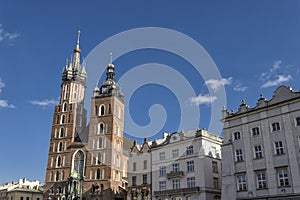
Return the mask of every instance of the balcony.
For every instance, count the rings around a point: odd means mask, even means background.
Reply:
[[[200,187],[192,187],[190,188],[185,188],[175,189],[159,191],[154,191],[154,195],[155,197],[159,196],[172,195],[179,195],[177,194],[183,195],[193,193],[200,192]]]
[[[175,178],[180,178],[184,176],[184,172],[182,171],[178,171],[176,172],[172,171],[169,173],[167,173],[167,177],[168,179]]]

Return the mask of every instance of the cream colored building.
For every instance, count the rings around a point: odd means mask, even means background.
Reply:
[[[151,163],[152,165],[151,158],[151,148],[149,144],[145,138],[143,145],[139,145],[134,141],[129,153],[128,176],[128,183],[127,200],[150,200],[151,198],[151,168],[152,170]]]
[[[221,149],[222,139],[221,137],[210,133],[205,130],[196,130],[177,132],[170,134],[165,133],[163,139],[153,142],[151,147],[152,155],[152,199],[159,200],[205,200],[220,199],[221,193]]]
[[[4,184],[0,186],[0,200],[42,200],[43,198],[43,191],[39,181],[29,181],[25,179],[19,179],[19,181],[17,182],[13,182]]]
[[[281,86],[275,90],[272,99],[266,100],[262,95],[255,107],[251,108],[243,101],[237,112],[230,112],[224,109],[223,112],[224,134],[224,143],[222,147],[223,162],[222,163],[222,199],[226,200],[237,199],[300,199],[300,125],[300,93],[292,91],[289,87]]]

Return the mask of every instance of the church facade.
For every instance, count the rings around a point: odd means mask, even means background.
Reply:
[[[96,87],[91,98],[91,112],[89,118],[89,124],[86,125],[87,117],[87,113],[84,107],[84,98],[87,74],[85,68],[85,63],[81,61],[81,50],[79,44],[80,32],[79,30],[77,42],[72,60],[66,64],[62,74],[62,80],[59,104],[55,106],[52,125],[44,190],[44,199],[69,199],[71,194],[73,199],[93,199],[94,197],[100,199],[113,199],[119,196],[122,200],[122,194],[125,190],[127,173],[128,158],[124,152],[124,138],[123,134],[124,122],[124,106],[123,95],[120,91],[118,86],[114,80],[114,66],[111,61],[107,67],[106,79],[100,88]]]

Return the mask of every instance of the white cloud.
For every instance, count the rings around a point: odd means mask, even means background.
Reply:
[[[234,86],[233,90],[237,92],[243,92],[247,90],[248,88],[248,87],[240,85],[241,84],[238,84]]]
[[[14,108],[16,107],[12,104],[9,104],[7,100],[0,100],[0,109],[1,107],[4,108]]]
[[[228,77],[230,78],[225,79],[227,78],[218,79],[220,80],[216,79],[210,79],[206,81],[205,82],[206,86],[207,84],[209,88],[210,87],[215,93],[221,86],[230,85],[232,82],[232,77]]]
[[[209,94],[205,94],[205,95],[200,94],[196,97],[193,97],[190,99],[191,103],[197,105],[206,104],[210,104],[217,100],[217,97],[215,96],[210,96]]]
[[[3,27],[1,23],[0,26],[0,42],[4,40],[12,41],[18,37],[21,36],[17,33],[11,33],[7,32]]]
[[[33,100],[29,102],[33,105],[44,106],[49,106],[58,104],[58,102],[54,100],[42,99],[44,100]]]
[[[260,87],[262,88],[266,88],[279,85],[280,84],[284,82],[286,82],[290,80],[292,80],[292,76],[290,75],[277,75],[277,77],[276,75],[277,79],[272,81],[273,80],[270,80],[265,83]]]
[[[280,68],[280,64],[283,62],[280,60],[276,60],[278,61],[275,61],[272,68],[271,67],[271,72],[276,70]]]
[[[281,60],[278,60],[274,61],[273,65],[270,69],[269,71],[261,73],[260,78],[260,79],[264,81],[268,80],[274,75],[275,71],[276,71],[281,68],[282,61]]]

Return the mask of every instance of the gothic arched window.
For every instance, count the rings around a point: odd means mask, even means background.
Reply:
[[[64,124],[65,122],[65,115],[61,115],[61,119],[60,124]]]
[[[78,174],[83,175],[84,173],[84,153],[80,150],[78,151],[77,151],[73,158],[73,170],[77,172]]]
[[[103,142],[101,136],[99,139],[98,148],[102,148],[102,144]]]
[[[57,167],[61,167],[61,157],[59,155],[57,158]]]
[[[59,142],[58,148],[58,152],[61,152],[63,149],[63,143],[61,142]]]
[[[96,179],[100,179],[100,169],[97,169],[96,178]]]
[[[101,158],[102,160],[101,155],[101,153],[99,151],[98,156],[97,163],[98,165],[101,164]]]
[[[64,137],[64,129],[65,128],[61,127],[60,132],[60,136],[61,138]]]
[[[60,177],[59,171],[57,171],[56,174],[56,181],[59,181]]]
[[[98,126],[98,134],[100,134],[104,133],[104,124],[103,123],[99,123]]]
[[[65,112],[67,111],[67,104],[66,102],[63,104],[62,111]]]
[[[101,105],[99,109],[99,116],[103,116],[105,113],[105,106],[103,105]]]

